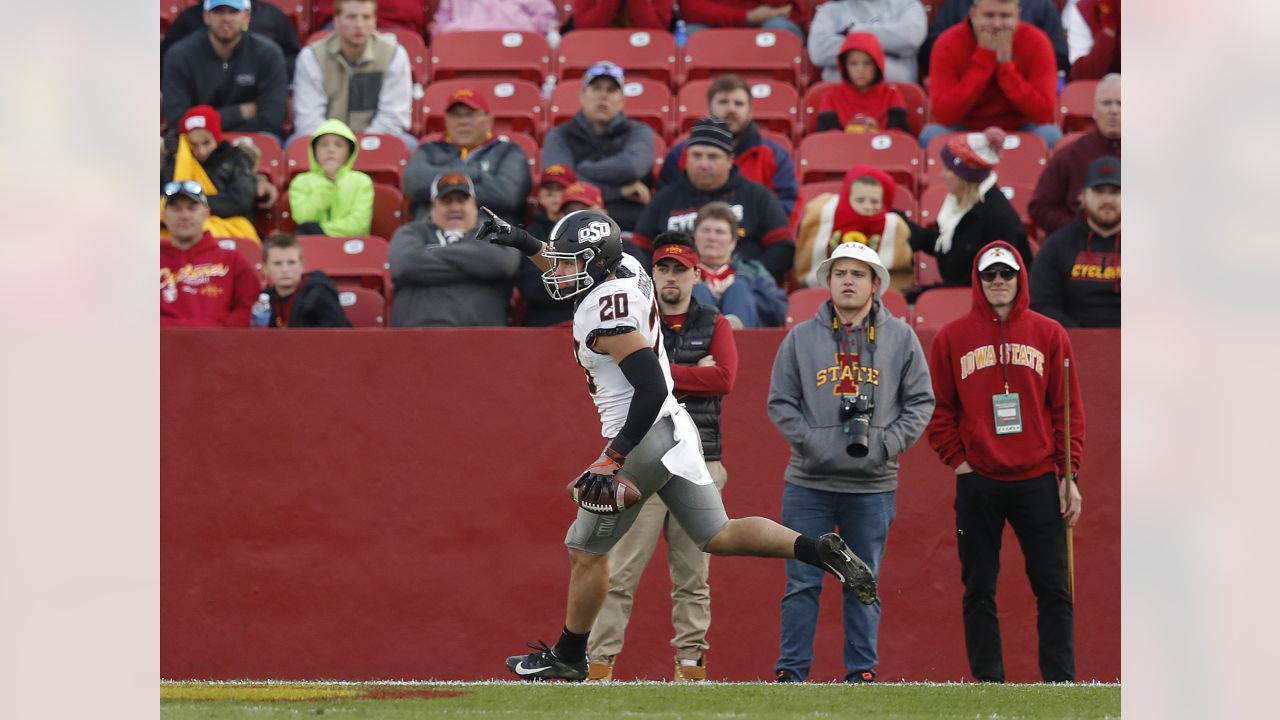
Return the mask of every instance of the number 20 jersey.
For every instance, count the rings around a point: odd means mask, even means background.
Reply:
[[[634,328],[657,355],[666,382],[667,396],[658,417],[666,417],[679,407],[672,394],[673,384],[668,358],[663,344],[660,315],[652,280],[635,258],[624,253],[615,271],[616,276],[592,288],[576,307],[573,322],[574,347],[577,360],[586,373],[588,386],[601,418],[603,438],[613,438],[620,431],[626,419],[634,389],[611,356],[589,348],[596,337],[616,334],[619,329]]]

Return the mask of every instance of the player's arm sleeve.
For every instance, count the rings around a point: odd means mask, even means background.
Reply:
[[[657,355],[648,347],[636,349],[618,364],[624,376],[634,389],[625,423],[610,445],[612,449],[624,455],[628,454],[640,442],[656,420],[667,395],[667,386]]]

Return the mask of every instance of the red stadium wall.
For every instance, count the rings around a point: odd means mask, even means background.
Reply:
[[[539,638],[554,642],[562,625],[567,562],[561,539],[575,511],[561,489],[600,449],[599,427],[564,330],[405,331],[162,331],[161,674],[171,679],[483,679],[507,676],[501,660]],[[959,680],[967,677],[960,613],[961,588],[953,534],[953,477],[922,441],[903,456],[898,506],[880,584],[884,605],[880,641],[881,679]],[[1073,331],[1088,422],[1082,487],[1085,513],[1076,533],[1077,645],[1079,680],[1120,678],[1120,348],[1116,331]],[[741,367],[737,388],[724,404],[729,514],[778,516],[787,449],[764,412],[770,366],[783,331],[738,332]],[[717,680],[770,679],[777,649],[783,564],[765,559],[717,558],[712,561],[713,619],[708,667]],[[668,678],[671,669],[669,583],[660,550],[640,588],[617,677]],[[1033,603],[1012,532],[1007,533],[999,602],[1009,680],[1038,681]],[[842,678],[838,586],[827,578],[812,680]]]

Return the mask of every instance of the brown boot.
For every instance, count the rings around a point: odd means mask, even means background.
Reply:
[[[613,670],[616,658],[602,658],[602,661],[591,661],[589,664],[589,670],[587,680],[588,682],[597,681],[608,681],[612,680]]]
[[[674,682],[690,682],[703,681],[707,680],[707,673],[705,661],[705,654],[699,658],[697,665],[686,665],[681,663],[678,657],[675,660],[674,677]]]

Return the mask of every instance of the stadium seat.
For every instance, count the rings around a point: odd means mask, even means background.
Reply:
[[[430,48],[431,76],[434,80],[473,76],[493,76],[508,79],[516,77],[530,81],[540,86],[551,67],[551,51],[544,36],[532,32],[467,31],[445,33],[434,37]]]
[[[303,0],[260,0],[277,7],[287,16],[293,25],[299,41],[309,38],[311,21],[310,3]]]
[[[915,221],[918,213],[917,199],[912,189],[900,184],[896,186],[894,201],[891,209],[901,212],[908,220]]]
[[[673,86],[678,51],[672,34],[661,30],[641,30],[622,28],[589,28],[576,30],[565,35],[555,52],[556,58],[555,74],[560,84],[571,84],[580,87],[580,83],[575,81],[582,77],[588,67],[600,60],[608,60],[624,68],[628,81],[649,78],[666,84],[669,91]]]
[[[348,237],[331,237],[323,235],[297,235],[298,240],[303,249],[305,268],[309,270],[321,269],[337,281],[353,281],[364,287],[382,292],[384,297],[389,297],[390,281],[388,258],[388,241],[378,236]]]
[[[652,174],[655,181],[660,174],[669,148],[662,136],[656,136],[654,150],[655,156],[655,160]]]
[[[1058,141],[1050,151],[1050,156],[1060,151],[1087,133],[1086,131],[1075,131],[1073,132],[1065,133],[1063,137]]]
[[[162,36],[177,17],[186,7],[187,3],[186,0],[160,0],[160,28]]]
[[[918,332],[924,330],[936,331],[949,322],[963,316],[969,312],[972,306],[973,292],[970,287],[941,287],[927,290],[918,297],[915,305],[913,325]]]
[[[682,85],[689,80],[709,77],[728,72],[739,74],[750,82],[757,79],[774,79],[799,85],[802,75],[805,51],[800,38],[788,32],[747,28],[712,28],[691,34],[686,41],[679,66],[678,82]]]
[[[842,188],[843,180],[827,180],[802,184],[799,189],[798,194],[797,206],[799,207],[822,194],[827,193],[839,193]]]
[[[941,284],[942,279],[936,258],[921,251],[917,251],[914,255],[915,278],[917,287],[926,287]]]
[[[1097,80],[1079,80],[1066,83],[1058,99],[1057,112],[1059,126],[1066,132],[1090,130],[1095,124],[1092,117]]]
[[[444,118],[449,97],[459,88],[471,88],[480,92],[486,97],[494,120],[494,132],[499,133],[512,131],[527,133],[536,137],[542,137],[544,130],[541,89],[530,81],[517,79],[489,78],[458,78],[446,80],[438,80],[426,86],[421,107],[423,133],[443,132],[445,128]]]
[[[670,138],[673,133],[672,106],[673,102],[670,90],[663,82],[647,78],[628,79],[623,88],[625,100],[625,116],[643,122],[665,139]],[[570,120],[581,108],[580,97],[582,88],[579,82],[571,81],[557,85],[547,104],[547,123],[549,128]]]
[[[1029,238],[1034,237],[1038,231],[1029,213],[1029,202],[1034,189],[1034,184],[1020,184],[1006,181],[1002,175],[999,179],[1000,188],[1024,224]]]
[[[263,262],[262,245],[258,240],[243,238],[217,238],[216,242],[221,248],[238,251],[250,264],[254,269],[261,285],[265,285],[265,278]]]
[[[878,168],[894,177],[895,181],[912,188],[917,186],[920,167],[920,154],[918,142],[908,134],[897,131],[881,133],[847,133],[840,131],[828,131],[806,135],[801,141],[798,152],[800,182],[810,182],[825,179],[842,179],[850,166],[857,163],[865,163]]]
[[[938,212],[947,194],[947,189],[944,183],[936,182],[927,186],[919,198],[917,223],[926,227],[936,222]]]
[[[348,319],[355,328],[375,327],[376,328],[385,327],[387,323],[387,304],[385,298],[377,291],[362,287],[342,287],[339,291],[339,301]]]
[[[805,135],[817,132],[818,118],[817,110],[821,102],[822,97],[830,90],[840,85],[841,81],[821,81],[813,84],[807,88],[802,99],[799,111],[799,121]]]
[[[1047,143],[1039,136],[1029,132],[1010,132],[1006,136],[996,170],[1001,183],[1027,184],[1034,185],[1045,167],[1049,151]],[[950,138],[959,133],[947,133],[931,140],[925,151],[926,158],[922,182],[926,187],[937,183],[941,173],[940,149]]]
[[[258,171],[266,174],[278,189],[284,189],[284,155],[279,141],[271,134],[260,132],[225,132],[223,138],[234,145],[248,144],[255,146],[261,153]]]
[[[751,83],[750,90],[752,101],[751,114],[760,129],[766,129],[798,139],[800,135],[797,114],[799,103],[799,96],[794,86],[779,81],[762,80]],[[676,107],[678,132],[688,131],[696,121],[708,114],[707,91],[714,80],[706,78],[688,81],[679,89]]]
[[[910,324],[911,320],[908,302],[903,294],[898,290],[891,288],[884,293],[881,299],[883,305],[890,313],[906,322]]]
[[[822,304],[831,298],[829,288],[819,287],[799,289],[789,294],[789,303],[785,327],[790,328],[795,324],[812,318]],[[909,307],[905,296],[898,290],[888,289],[881,299],[882,304],[894,315],[910,323]]]
[[[401,180],[409,155],[408,149],[398,136],[358,133],[359,151],[353,168],[369,175],[374,182],[389,184],[397,187],[401,187]],[[287,167],[286,177],[289,181],[296,175],[309,169],[308,144],[304,142],[293,142],[287,149],[285,158]]]

